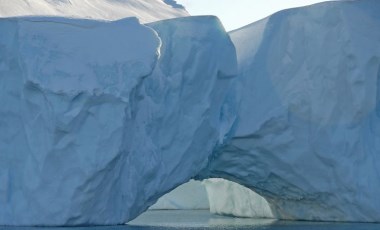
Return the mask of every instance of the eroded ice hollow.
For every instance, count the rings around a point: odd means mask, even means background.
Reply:
[[[216,214],[250,218],[275,218],[267,201],[262,197],[250,189],[247,188],[234,182],[219,178],[214,178],[201,181],[192,180],[178,187],[169,193],[160,198],[150,209],[153,210],[208,210],[212,213]]]
[[[122,224],[138,216],[165,194],[191,179],[225,178],[245,186],[265,198],[274,217],[284,219],[380,222],[379,180],[380,150],[379,86],[380,68],[380,2],[376,0],[330,2],[279,12],[267,18],[227,34],[216,17],[193,17],[174,19],[143,25],[133,18],[110,22],[60,18],[32,17],[0,19],[0,194],[0,225],[99,225]],[[215,212],[226,214],[226,209],[216,198]],[[241,215],[242,204],[236,202],[230,214]]]

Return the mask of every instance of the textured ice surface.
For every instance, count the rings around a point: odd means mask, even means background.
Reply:
[[[166,19],[186,16],[190,16],[184,8],[173,0],[0,0],[0,17],[29,16],[33,15],[56,16],[109,20],[114,20],[129,17],[137,17],[142,23],[146,23]]]
[[[209,179],[204,181],[201,183],[205,184],[207,192],[210,205],[210,212],[213,213],[223,215],[231,215],[241,217],[264,218],[274,218],[270,207],[267,201],[262,197],[250,189],[236,183],[222,179]]]
[[[209,177],[223,177],[247,186],[266,198],[270,204],[274,215],[279,218],[313,220],[354,221],[380,221],[379,177],[380,173],[380,118],[379,114],[380,46],[380,2],[375,0],[343,1],[325,3],[312,6],[279,12],[268,18],[232,32],[231,37],[236,47],[239,63],[238,86],[236,90],[239,94],[238,124],[233,138],[223,151],[216,152],[205,175]]]
[[[125,175],[130,179],[129,189],[131,190],[126,208],[130,211],[128,219],[134,218],[151,205],[160,197],[171,190],[196,176],[199,171],[207,165],[209,157],[214,150],[224,143],[225,137],[236,118],[236,103],[234,99],[231,82],[237,70],[236,55],[234,46],[217,18],[213,17],[191,17],[157,22],[149,25],[156,31],[162,40],[161,55],[153,72],[136,90],[132,99],[132,114],[126,121],[125,125],[128,129],[123,149],[127,152]]]
[[[121,173],[125,163],[121,160],[126,154],[121,147],[125,141],[126,130],[125,121],[130,112],[130,95],[146,76],[151,73],[157,60],[160,41],[153,30],[140,24],[133,18],[109,23],[81,20],[71,20],[59,18],[17,18],[12,19],[0,19],[0,96],[2,103],[0,110],[0,225],[62,225],[98,223],[104,224],[121,222],[126,216],[121,210],[128,199],[126,195],[130,193],[126,187],[128,182]]]
[[[290,219],[349,221],[380,221],[379,177],[380,149],[380,2],[376,0],[333,2],[285,11],[231,33],[236,49],[216,17],[193,17],[161,21],[143,27],[135,19],[107,22],[53,18],[22,18],[0,19],[0,225],[56,225],[121,224],[136,217],[169,191],[193,178],[222,177],[246,186],[266,198],[275,217]],[[234,79],[239,59],[239,77]]]
[[[192,180],[187,183],[181,185],[169,193],[160,198],[154,205],[149,208],[155,210],[159,209],[164,210],[171,210],[175,209],[182,210],[209,210],[209,202],[208,197],[205,186],[202,182],[193,180]]]
[[[192,178],[205,166],[212,151],[224,142],[225,135],[234,121],[236,104],[228,89],[232,87],[231,80],[237,69],[235,49],[229,37],[215,17],[197,17],[171,20],[150,25],[156,32],[132,19],[110,22],[102,22],[56,18],[22,18],[0,19],[0,96],[2,103],[0,110],[0,225],[55,225],[122,224],[143,212],[161,196]]]

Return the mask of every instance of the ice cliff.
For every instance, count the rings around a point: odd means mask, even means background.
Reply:
[[[237,50],[239,69],[238,86],[235,91],[239,93],[238,123],[232,141],[220,151],[214,153],[208,169],[203,173],[203,177],[223,177],[249,187],[267,199],[275,216],[284,219],[348,221],[380,221],[379,179],[380,171],[380,118],[379,113],[380,93],[380,2],[372,0],[344,1],[331,2],[279,12],[270,17],[230,33]]]
[[[0,19],[0,81],[2,105],[0,109],[0,225],[56,225],[121,224],[139,215],[163,195],[193,177],[206,165],[213,150],[223,143],[236,114],[230,82],[237,70],[235,49],[229,37],[218,20],[212,16],[168,20],[144,26],[134,18],[111,22],[104,22],[58,18],[14,18]]]
[[[1,18],[0,23],[0,202],[0,225],[62,225],[121,224],[136,217],[156,202],[160,197],[193,178],[225,178],[250,188],[265,198],[274,217],[286,219],[348,221],[380,221],[379,179],[380,151],[380,15],[380,3],[376,0],[331,2],[279,12],[270,17],[227,34],[217,18],[209,16],[172,19],[141,25],[134,17],[113,22],[45,17]]]
[[[0,96],[2,103],[0,111],[0,201],[0,225],[57,225],[99,223],[116,223],[114,218],[120,218],[118,207],[122,194],[112,192],[122,185],[118,183],[120,179],[122,145],[126,130],[124,126],[126,117],[130,112],[131,94],[144,78],[151,73],[158,58],[160,41],[153,30],[139,24],[136,19],[129,19],[108,23],[83,20],[71,20],[59,18],[13,18],[0,20],[1,35],[0,40],[0,83],[1,87]],[[106,218],[105,214],[111,211],[112,215]],[[96,223],[95,218],[101,218]]]

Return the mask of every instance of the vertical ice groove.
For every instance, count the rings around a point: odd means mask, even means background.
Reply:
[[[379,118],[380,118],[380,64],[377,72],[377,87],[376,102],[376,113]]]

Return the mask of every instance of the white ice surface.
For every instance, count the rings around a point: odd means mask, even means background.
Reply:
[[[234,182],[222,179],[214,179],[209,179],[202,182],[206,188],[210,205],[210,212],[215,214],[235,216],[239,217],[262,218],[275,218],[268,203],[265,199],[250,189],[247,188]]]
[[[109,20],[115,20],[127,17],[137,17],[142,23],[146,23],[166,19],[186,16],[190,16],[185,9],[171,0],[162,1],[164,0],[0,0],[0,17],[29,16],[35,15],[72,17],[77,18],[83,18]]]
[[[205,186],[202,182],[193,180],[179,186],[175,189],[169,193],[160,198],[154,205],[150,207],[150,209],[159,210],[174,210],[172,209],[181,210],[209,210],[209,202],[208,197]]]

